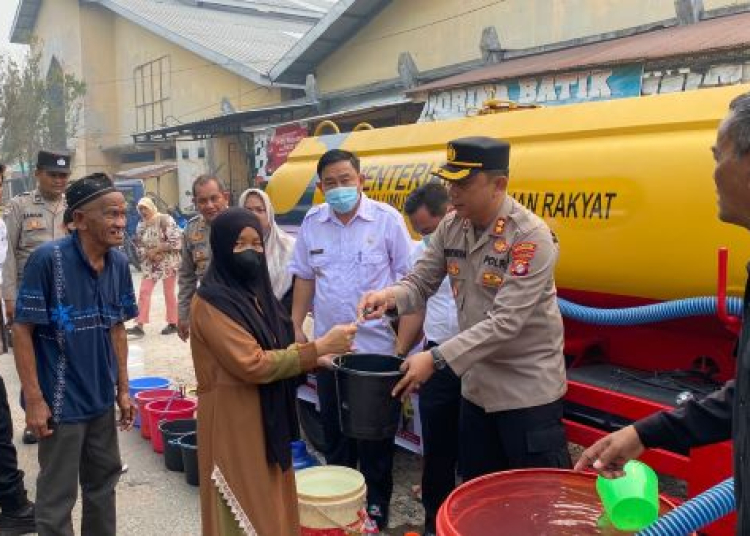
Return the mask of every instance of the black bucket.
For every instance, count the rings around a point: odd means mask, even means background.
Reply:
[[[347,354],[333,359],[338,400],[339,420],[342,433],[348,437],[364,440],[378,440],[393,439],[397,432],[401,411],[401,401],[391,395],[393,389],[403,375],[399,369],[404,361],[394,356],[375,354]]]
[[[197,433],[189,433],[182,436],[178,441],[182,454],[182,458],[185,474],[185,479],[188,484],[195,486],[199,486],[199,469],[197,447]]]
[[[179,439],[186,434],[196,432],[197,423],[196,419],[180,419],[172,421],[162,421],[159,425],[159,430],[162,435],[164,447],[164,461],[165,465],[168,470],[180,472],[184,470],[181,449],[178,443]]]

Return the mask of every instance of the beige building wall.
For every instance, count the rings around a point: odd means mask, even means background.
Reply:
[[[747,5],[749,0],[703,0],[704,9],[709,10],[726,7],[734,6]]]
[[[281,99],[280,91],[259,86],[227,70],[140,27],[121,17],[115,17],[116,78],[127,81],[118,85],[119,103],[120,144],[130,142],[129,134],[136,133],[134,68],[164,57],[168,57],[168,69],[165,93],[169,99],[165,104],[165,122],[170,126],[220,115],[222,99],[226,98],[237,111],[279,103]]]
[[[627,28],[675,17],[674,0],[508,0],[501,2],[482,0],[395,0],[362,30],[328,58],[318,68],[316,74],[321,92],[332,92],[398,77],[397,64],[400,52],[410,52],[419,70],[427,70],[477,59],[481,56],[479,47],[482,31],[486,26],[495,26],[503,49],[523,49]],[[727,0],[703,0],[707,4],[729,4],[736,3]]]
[[[139,66],[167,56],[168,68],[165,73],[168,100],[164,104],[164,123],[169,126],[217,116],[221,113],[221,103],[224,98],[238,111],[276,104],[282,100],[280,90],[257,85],[141,27],[98,5],[79,4],[79,0],[47,0],[42,3],[35,32],[43,41],[45,70],[53,56],[58,58],[64,70],[83,80],[87,86],[83,114],[76,139],[71,141],[75,152],[73,176],[77,177],[95,171],[113,172],[133,165],[119,165],[118,153],[133,151],[132,135],[136,133],[134,69]]]
[[[83,79],[87,85],[87,92],[85,98],[85,121],[80,133],[82,137],[78,146],[83,148],[85,157],[76,159],[86,173],[101,171],[113,173],[119,168],[115,153],[102,151],[102,148],[109,147],[117,144],[120,130],[118,112],[119,108],[117,76],[114,59],[116,55],[114,38],[115,16],[109,11],[98,6],[88,6],[80,11],[83,70]]]

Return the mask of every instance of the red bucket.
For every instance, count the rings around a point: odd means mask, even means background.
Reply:
[[[442,536],[483,536],[496,533],[501,526],[503,534],[523,535],[542,534],[553,536],[557,534],[574,534],[578,536],[606,534],[633,534],[618,531],[610,526],[603,530],[597,525],[603,509],[595,487],[596,474],[554,469],[524,469],[501,472],[483,476],[465,483],[452,492],[440,508],[437,518],[437,535]],[[662,496],[660,500],[660,517],[674,508],[674,504]]]
[[[158,453],[163,453],[164,449],[162,434],[158,432],[158,425],[160,421],[171,421],[181,419],[189,419],[193,418],[197,405],[197,401],[193,399],[181,398],[172,398],[167,400],[157,400],[150,402],[146,405],[146,409],[149,419],[149,424],[152,430],[157,432],[151,434],[151,440],[154,451]]]
[[[171,389],[153,389],[136,393],[135,399],[141,419],[141,425],[140,429],[142,437],[149,440],[151,436],[150,429],[150,422],[147,409],[146,407],[148,403],[157,400],[165,400],[179,396],[179,392]]]

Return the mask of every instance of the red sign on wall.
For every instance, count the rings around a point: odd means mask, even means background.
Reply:
[[[279,127],[274,130],[267,147],[267,154],[266,175],[270,177],[287,159],[289,155],[300,141],[308,135],[307,126],[298,125],[288,125]]]

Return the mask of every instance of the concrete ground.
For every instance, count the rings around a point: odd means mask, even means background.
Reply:
[[[123,476],[117,489],[118,509],[118,533],[130,536],[145,536],[200,535],[200,512],[198,488],[187,485],[182,473],[169,472],[164,466],[163,457],[152,450],[150,443],[141,438],[137,430],[120,433],[121,456],[130,469]],[[145,338],[129,341],[144,350],[143,365],[131,368],[131,378],[142,375],[167,377],[190,388],[196,385],[188,343],[184,343],[175,335],[164,336],[159,333],[166,324],[162,287],[158,284],[152,299],[151,323],[145,326]],[[400,536],[410,530],[419,530],[423,521],[421,506],[413,495],[412,486],[420,481],[420,457],[398,449],[394,474],[395,486],[391,510],[391,521],[388,534]],[[7,385],[12,410],[20,468],[26,473],[25,481],[31,497],[35,496],[37,470],[36,447],[21,444],[21,434],[24,424],[24,414],[18,405],[19,383],[11,354],[0,355],[0,373]],[[80,503],[74,511],[74,525],[80,533]],[[137,290],[140,275],[135,271],[134,278]]]

